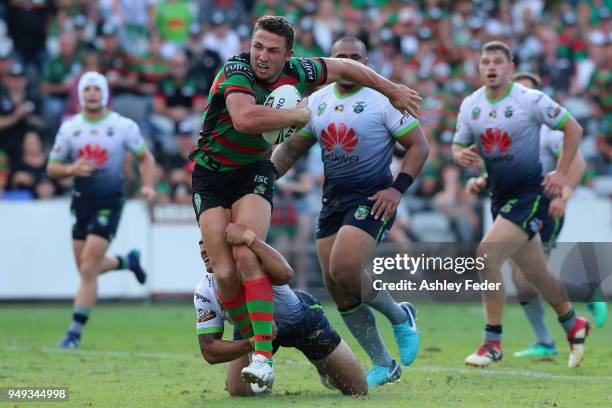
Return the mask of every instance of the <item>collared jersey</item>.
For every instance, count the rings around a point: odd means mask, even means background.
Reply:
[[[75,177],[74,188],[76,196],[92,198],[123,194],[123,169],[126,152],[130,151],[139,157],[144,151],[146,146],[137,123],[110,110],[102,120],[94,122],[87,120],[83,114],[77,114],[65,121],[61,126],[56,137],[49,159],[56,162],[71,163],[82,157],[87,158],[95,164],[95,169],[90,177]]]
[[[370,194],[389,186],[392,181],[390,166],[396,139],[406,134],[419,125],[419,121],[411,116],[403,114],[392,106],[386,96],[370,88],[359,88],[353,93],[342,95],[338,93],[335,82],[314,93],[309,97],[308,104],[313,119],[297,134],[306,137],[315,137],[321,146],[321,158],[324,164],[325,179],[326,185],[334,185],[343,191],[361,192]]]
[[[511,83],[508,92],[499,100],[490,100],[486,95],[484,86],[465,98],[461,105],[453,143],[467,146],[476,144],[485,163],[490,182],[491,192],[494,198],[503,198],[521,191],[539,191],[542,178],[542,166],[539,155],[541,126],[545,125],[553,129],[561,129],[571,114],[541,91],[527,88],[515,83]]]

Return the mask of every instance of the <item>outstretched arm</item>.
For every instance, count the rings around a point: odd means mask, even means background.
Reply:
[[[389,100],[393,106],[404,114],[408,113],[417,119],[419,107],[422,102],[422,100],[417,91],[411,89],[403,85],[393,83],[365,65],[347,58],[323,58],[327,67],[327,83],[335,82],[340,79],[346,79],[366,87],[372,88],[385,95]]]
[[[283,285],[288,283],[294,274],[294,271],[281,254],[258,237],[250,230],[246,229],[241,225],[234,223],[230,223],[226,228],[225,235],[226,241],[232,245],[245,245],[251,249],[259,259],[263,267],[264,271],[270,278],[273,285]]]

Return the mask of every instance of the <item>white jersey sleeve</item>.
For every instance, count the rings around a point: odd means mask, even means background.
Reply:
[[[469,97],[464,99],[460,107],[457,122],[455,134],[453,140],[453,144],[461,145],[466,147],[474,143],[474,135],[469,125],[468,120],[469,101]]]
[[[531,110],[537,123],[545,125],[554,130],[562,129],[569,118],[570,114],[566,109],[553,100],[546,94],[537,90],[531,90],[527,93],[531,106]]]
[[[389,103],[384,107],[384,121],[386,126],[389,131],[395,138],[399,138],[412,130],[419,125],[420,122],[415,118],[408,114],[405,115],[398,110]]]
[[[198,285],[194,293],[194,306],[196,310],[196,328],[197,334],[223,333],[224,329],[225,313],[219,302],[216,290],[215,282],[211,274],[205,273]]]
[[[56,136],[53,147],[50,153],[49,157],[49,161],[53,162],[66,163],[71,161],[70,153],[71,149],[70,142],[69,121],[65,121],[61,126]]]
[[[132,120],[124,117],[125,123],[124,142],[125,148],[134,154],[134,155],[139,156],[144,152],[146,145],[142,136],[139,128],[137,124]]]

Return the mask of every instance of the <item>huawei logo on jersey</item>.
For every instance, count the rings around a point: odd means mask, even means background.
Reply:
[[[92,145],[93,144],[88,144],[84,147],[78,150],[78,156],[79,158],[83,157],[96,163],[97,167],[103,167],[108,159],[108,153],[106,149],[98,144]]]
[[[507,153],[512,143],[511,139],[506,132],[502,133],[501,129],[495,128],[488,128],[485,133],[480,135],[481,144],[484,150],[487,154],[490,154],[495,150],[496,146],[500,153]]]
[[[326,130],[323,130],[321,138],[323,146],[328,153],[331,153],[339,145],[345,153],[351,153],[359,143],[355,131],[351,128],[347,130],[345,123],[340,123],[337,129],[335,123],[330,123]]]

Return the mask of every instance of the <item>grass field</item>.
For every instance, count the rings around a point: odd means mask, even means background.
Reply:
[[[554,361],[543,362],[512,358],[512,353],[533,340],[519,306],[508,307],[504,329],[506,360],[486,370],[467,369],[462,363],[465,356],[473,351],[481,337],[482,313],[480,305],[452,304],[424,304],[418,306],[422,346],[419,356],[412,367],[405,368],[400,382],[372,390],[366,398],[344,397],[326,389],[320,384],[314,368],[294,349],[282,349],[275,357],[276,379],[273,396],[256,398],[229,398],[224,389],[224,365],[210,366],[200,357],[194,327],[194,313],[192,305],[101,305],[96,308],[86,329],[82,349],[68,353],[54,348],[67,326],[70,314],[70,305],[0,305],[0,387],[31,386],[69,386],[70,398],[67,406],[184,407],[190,406],[209,407],[275,407],[392,407],[403,406],[426,407],[612,407],[612,324],[594,331],[587,342],[587,358],[579,369],[571,371],[566,368],[567,350],[560,327],[551,318],[550,325],[562,352]],[[369,362],[346,329],[334,308],[327,307],[328,316],[365,366]],[[393,353],[397,355],[389,325],[379,318],[379,325]],[[34,406],[30,403],[11,404],[0,402],[0,406]]]

